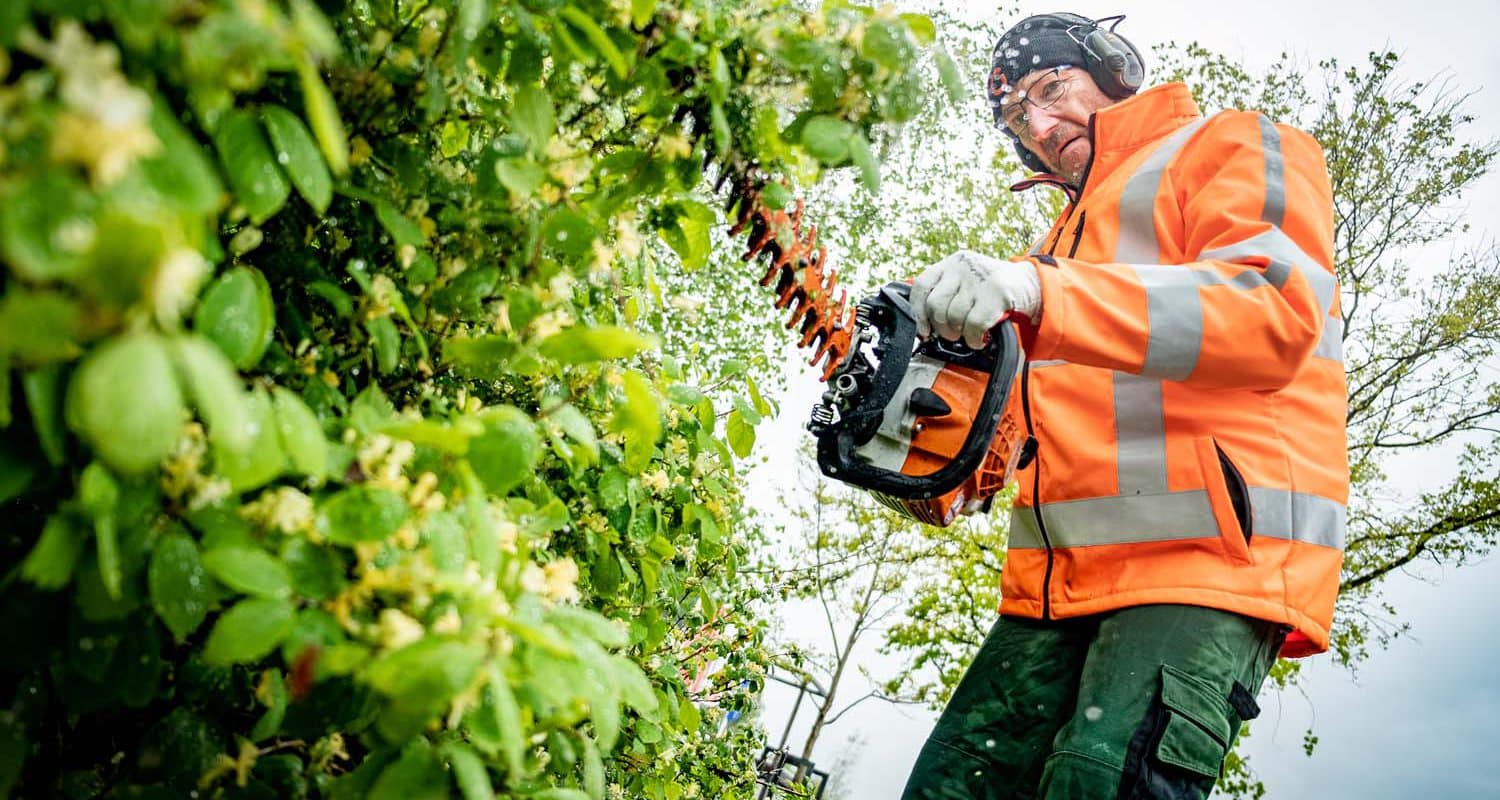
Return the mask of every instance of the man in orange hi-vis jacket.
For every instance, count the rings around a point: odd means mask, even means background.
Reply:
[[[1143,90],[1141,55],[1105,21],[1049,13],[1018,22],[996,45],[988,88],[997,123],[1013,138],[1022,161],[1040,173],[1017,187],[1052,184],[1071,202],[1026,256],[1009,260],[959,251],[918,275],[910,297],[920,333],[977,344],[1003,317],[1019,321],[1029,348],[1020,388],[1037,457],[1020,474],[1020,492],[1012,512],[999,618],[953,695],[912,771],[903,798],[1200,798],[1209,795],[1242,722],[1258,716],[1256,695],[1275,659],[1326,651],[1341,567],[1348,480],[1341,320],[1332,254],[1332,196],[1321,148],[1308,134],[1249,111],[1225,111],[1204,119],[1185,86],[1173,83]]]

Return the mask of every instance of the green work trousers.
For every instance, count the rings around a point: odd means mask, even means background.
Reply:
[[[1255,698],[1286,636],[1285,626],[1210,608],[1178,605],[1140,606],[1085,618],[1043,621],[1002,616],[992,628],[921,751],[901,800],[978,800],[983,799],[1118,800],[1208,797],[1241,724],[1259,714]]]

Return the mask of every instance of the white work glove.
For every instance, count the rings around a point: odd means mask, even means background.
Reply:
[[[941,338],[955,341],[961,338],[971,348],[980,348],[989,330],[1012,312],[1027,316],[1033,323],[1039,322],[1042,302],[1040,281],[1034,264],[1028,261],[1008,262],[970,251],[958,251],[926,269],[916,279],[910,291],[910,304],[919,335],[926,338],[934,334]]]

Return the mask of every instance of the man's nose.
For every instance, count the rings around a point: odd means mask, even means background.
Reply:
[[[1027,117],[1027,125],[1029,134],[1034,142],[1042,143],[1056,126],[1058,119],[1052,114],[1050,109],[1031,108]]]

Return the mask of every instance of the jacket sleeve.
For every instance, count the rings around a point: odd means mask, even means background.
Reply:
[[[1154,204],[1146,210],[1121,207],[1121,219],[1133,214],[1153,220],[1162,260],[1183,262],[1163,264],[1105,263],[1035,256],[1042,285],[1042,316],[1031,358],[1056,359],[1176,381],[1205,388],[1277,389],[1288,384],[1314,354],[1336,354],[1341,330],[1332,257],[1332,192],[1322,150],[1310,135],[1249,112],[1227,112],[1210,119],[1167,167],[1155,195],[1134,201]]]

